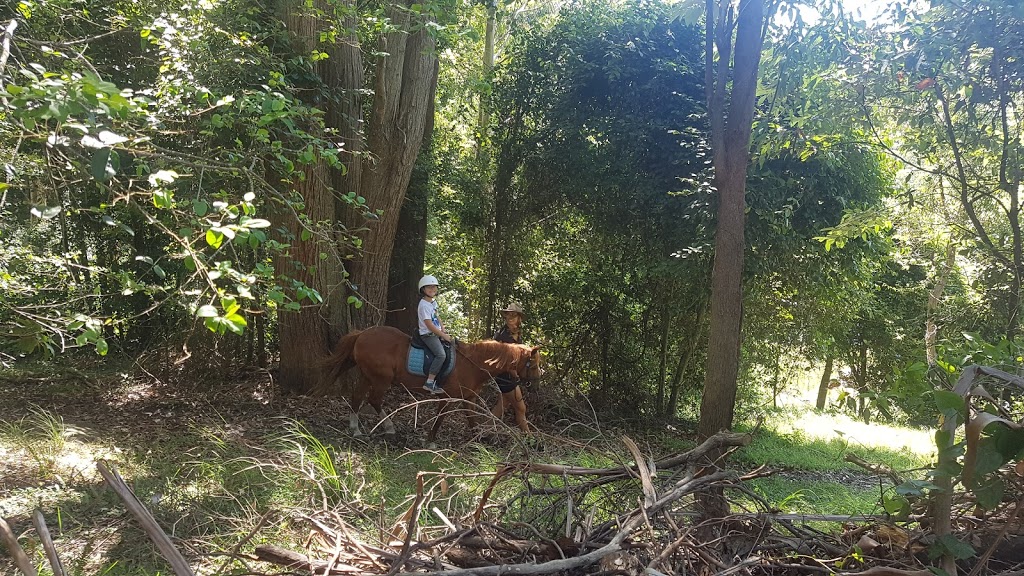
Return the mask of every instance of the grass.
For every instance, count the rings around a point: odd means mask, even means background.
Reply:
[[[776,413],[767,417],[752,443],[738,452],[736,458],[747,465],[758,466],[763,464],[786,469],[829,471],[846,469],[861,470],[857,466],[844,460],[846,454],[852,453],[870,462],[884,464],[896,470],[914,470],[927,465],[936,455],[931,431],[881,424],[866,425],[845,415],[803,410],[788,414]]]
[[[847,515],[880,513],[879,489],[854,488],[832,480],[815,480],[769,477],[753,480],[750,485],[753,490],[783,513],[804,514],[824,514]]]

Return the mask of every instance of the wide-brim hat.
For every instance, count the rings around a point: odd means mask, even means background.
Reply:
[[[516,313],[522,316],[526,314],[523,309],[519,304],[515,303],[510,303],[507,307],[499,311],[503,313],[509,312]]]

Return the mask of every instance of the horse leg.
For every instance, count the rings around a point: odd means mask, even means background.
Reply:
[[[370,387],[370,382],[364,375],[358,379],[356,384],[354,384],[350,398],[351,411],[350,418],[350,431],[353,436],[363,436],[359,422],[359,411]]]
[[[445,399],[439,403],[437,413],[435,417],[433,425],[427,439],[430,446],[433,446],[438,432],[440,428],[446,413],[451,407],[451,400]]]
[[[384,434],[388,436],[392,436],[396,435],[396,430],[391,420],[383,411],[383,400],[388,388],[386,387],[379,387],[375,388],[371,388],[368,400],[368,402],[375,410],[379,420],[379,424],[384,426]]]
[[[517,424],[523,433],[529,433],[529,426],[526,417],[526,404],[521,387],[516,387],[514,391],[507,395],[512,396],[511,400]],[[505,400],[505,396],[503,393],[503,401]]]
[[[495,419],[500,421],[503,417],[506,410],[509,404],[507,396],[511,393],[502,393],[498,399],[498,400],[492,409],[491,412]]]

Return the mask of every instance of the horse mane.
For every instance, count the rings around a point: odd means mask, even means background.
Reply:
[[[481,367],[499,373],[516,369],[525,355],[529,354],[530,350],[526,345],[505,343],[492,340],[484,340],[464,345],[463,351],[467,356]]]

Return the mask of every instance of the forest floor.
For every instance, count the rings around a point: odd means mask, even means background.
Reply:
[[[443,426],[438,449],[427,450],[424,424],[434,413],[429,401],[411,405],[397,393],[390,394],[387,409],[396,411],[397,439],[352,438],[347,431],[349,408],[343,399],[281,396],[268,372],[253,372],[229,384],[165,382],[135,367],[119,372],[106,367],[93,370],[38,369],[0,372],[0,515],[11,523],[31,558],[47,574],[43,551],[31,534],[30,514],[37,508],[45,515],[68,574],[153,574],[170,572],[146,536],[96,471],[96,460],[106,460],[117,469],[200,574],[253,572],[236,555],[264,542],[301,549],[309,531],[300,521],[311,507],[334,507],[369,540],[387,541],[386,529],[400,525],[416,493],[417,478],[440,478],[442,498],[433,503],[434,516],[447,523],[470,514],[501,462],[525,461],[597,467],[630,461],[620,438],[627,433],[645,454],[660,457],[694,447],[689,432],[674,426],[640,431],[612,427],[586,416],[566,416],[565,406],[551,406],[541,390],[531,391],[531,419],[540,432],[529,439],[507,429],[482,437],[457,416]],[[879,425],[865,426],[839,415],[795,410],[773,412],[755,433],[753,442],[733,456],[734,467],[749,470],[765,464],[778,472],[750,482],[754,491],[781,511],[808,514],[878,514],[886,481],[842,460],[847,452],[901,471],[920,467],[929,460],[930,432]],[[536,530],[557,533],[565,522],[565,509],[516,500],[517,487],[504,486],[495,491],[490,500],[504,502],[503,511]],[[13,561],[0,550],[0,574],[14,573]]]

